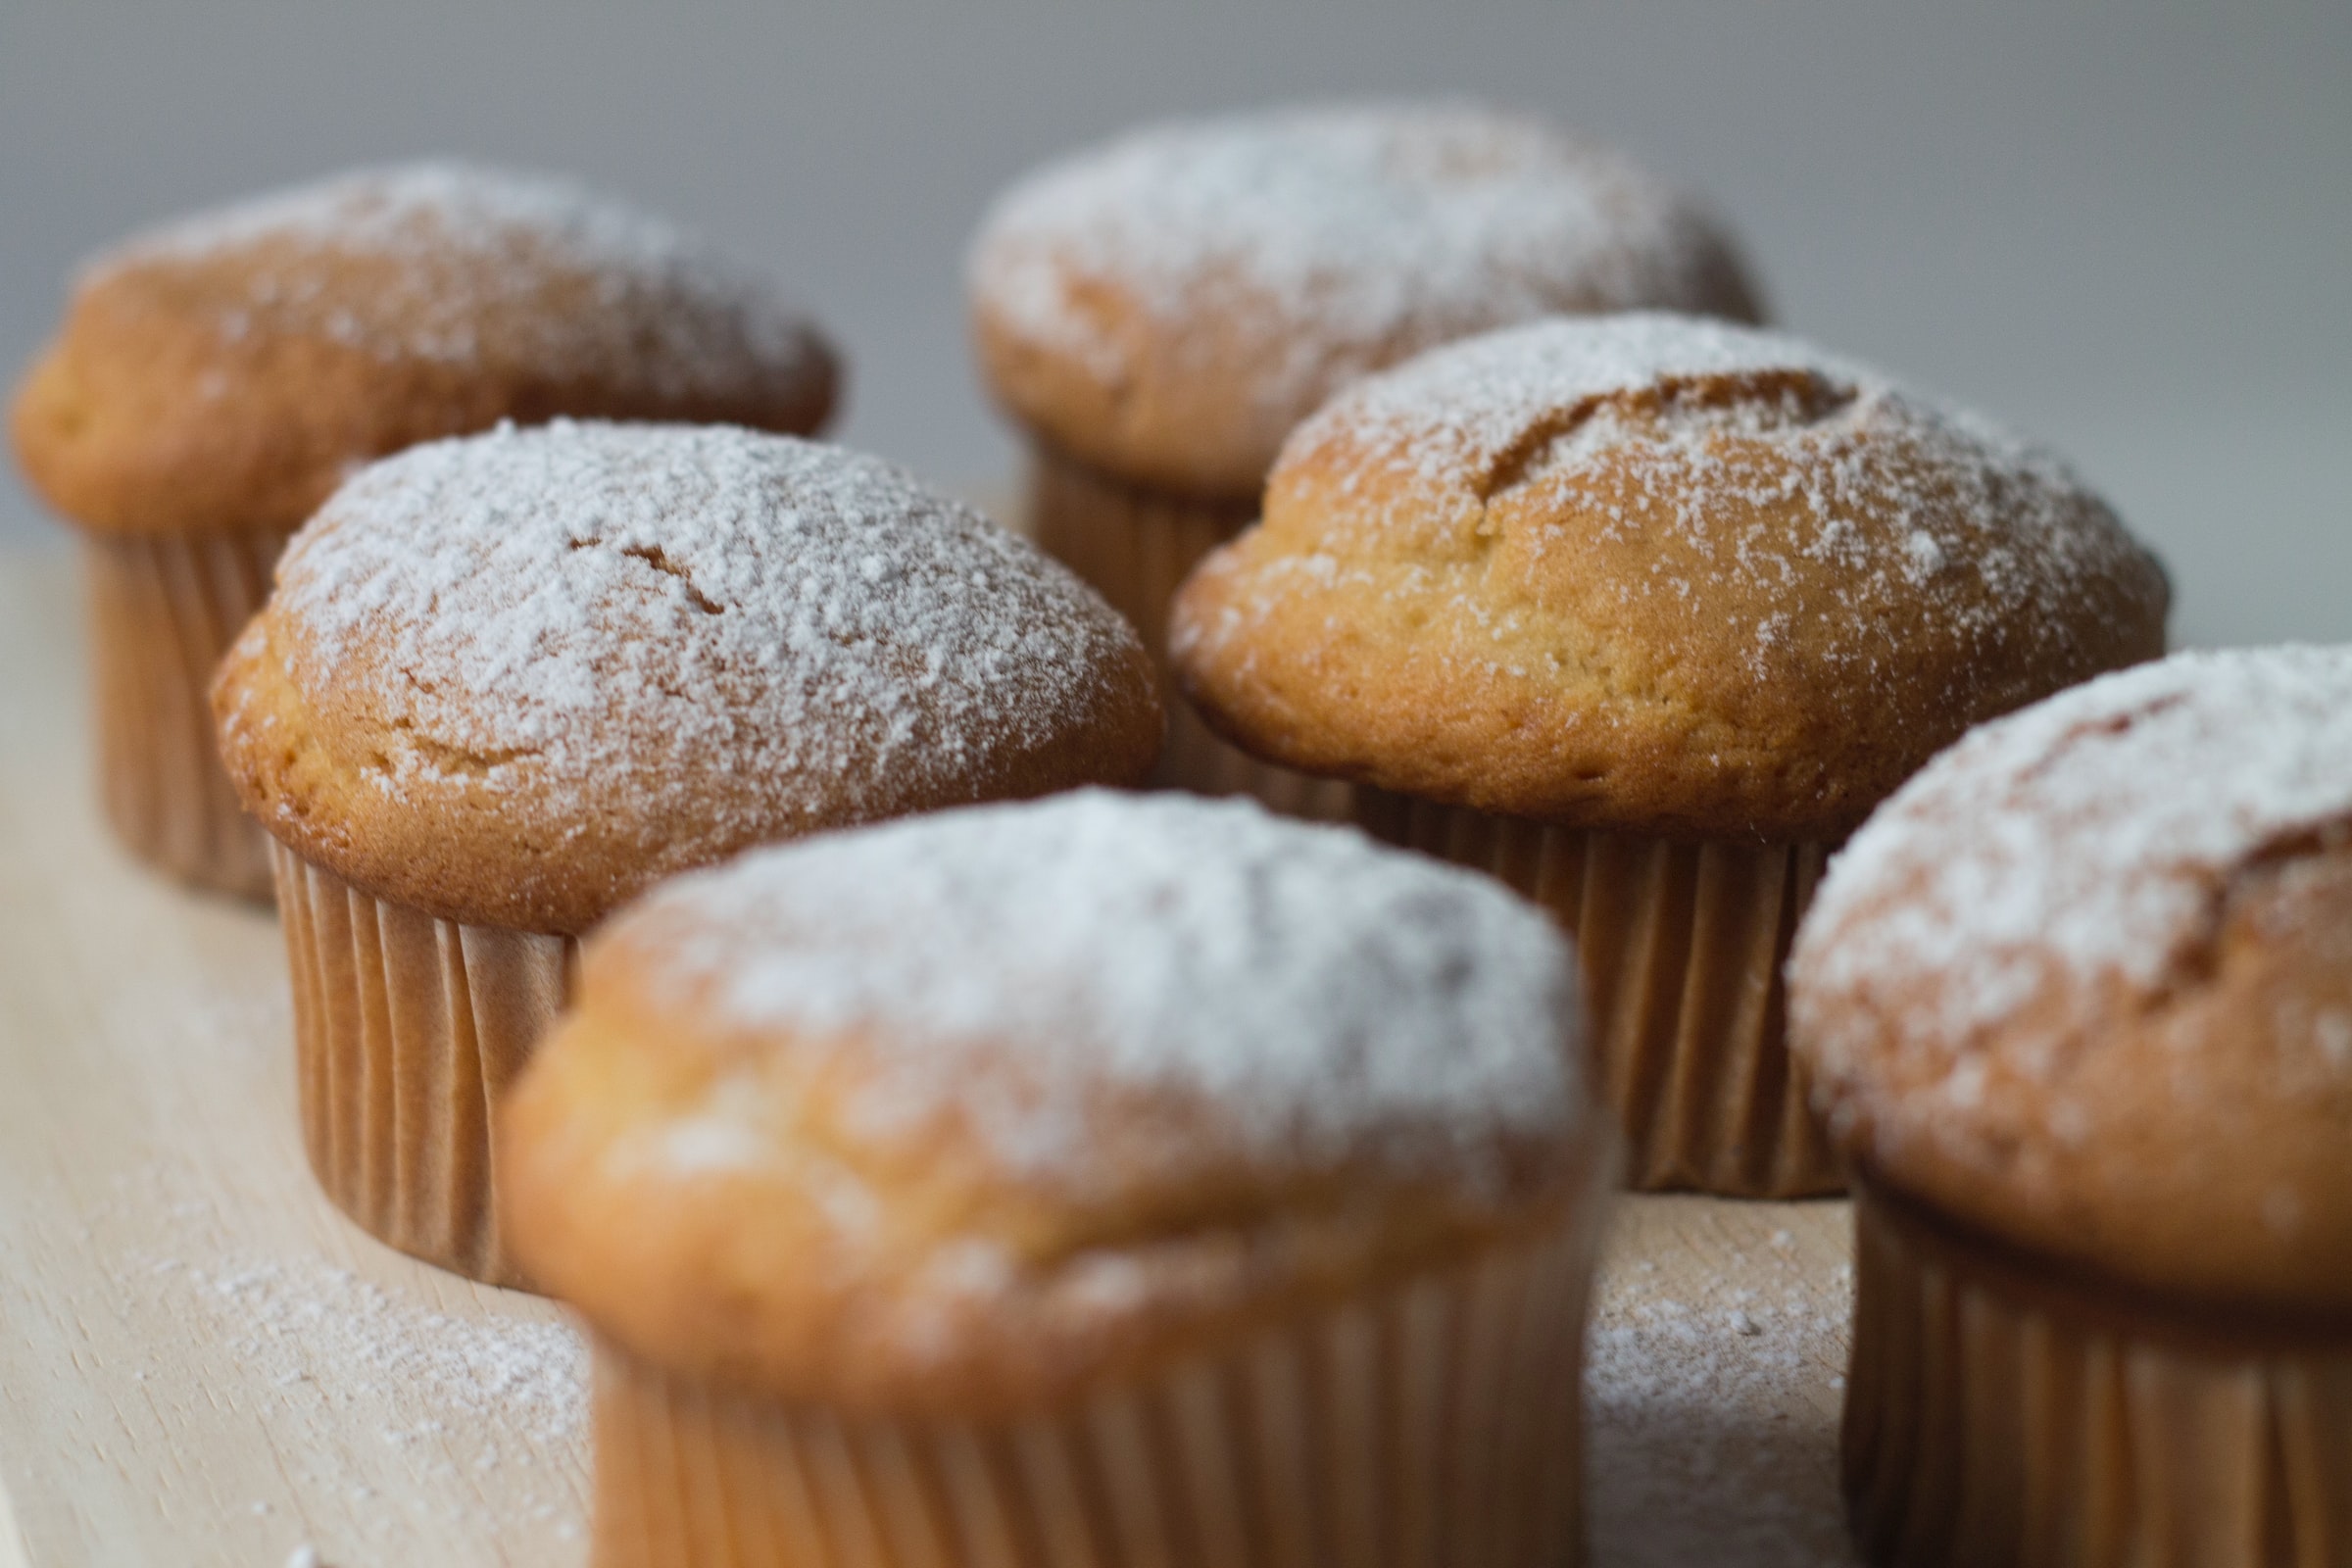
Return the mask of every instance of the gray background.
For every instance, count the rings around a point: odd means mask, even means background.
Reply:
[[[2065,449],[2167,556],[2179,580],[2181,641],[2352,636],[2352,4],[1847,3],[1353,4],[862,3],[813,8],[427,0],[364,5],[0,0],[0,361],[22,365],[49,326],[74,259],[153,218],[356,162],[445,151],[574,171],[700,226],[775,270],[811,304],[854,359],[853,411],[841,434],[953,483],[1007,472],[1013,453],[974,386],[960,329],[960,249],[988,196],[1030,163],[1147,116],[1296,98],[1370,93],[1474,93],[1555,112],[1708,192],[1743,230],[1785,324],[1988,410]],[[0,545],[50,539],[22,491],[0,490]]]

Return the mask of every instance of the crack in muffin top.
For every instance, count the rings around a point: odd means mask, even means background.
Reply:
[[[1789,1029],[1835,1138],[1873,1176],[1995,1235],[2161,1290],[2301,1309],[2352,1309],[2352,648],[2286,647],[2187,654],[2094,681],[1970,733],[1896,793],[1832,862],[1789,962]]]
[[[1130,628],[1070,574],[967,507],[929,492],[893,466],[844,450],[737,428],[559,423],[413,448],[361,473],[340,490],[287,551],[271,602],[237,645],[217,693],[226,756],[257,815],[295,848],[379,893],[494,923],[575,930],[638,885],[751,843],[941,805],[1133,778],[1156,749],[1158,715],[1142,651]]]
[[[1179,594],[1170,644],[1189,696],[1245,748],[1292,766],[1481,808],[1597,827],[1760,838],[1836,838],[1966,725],[2105,669],[2160,654],[2168,591],[2158,565],[2057,458],[1978,418],[1899,388],[1882,374],[1782,335],[1686,316],[1630,314],[1537,322],[1450,345],[1356,384],[1295,431],[1269,483],[1263,522],[1209,558]]]

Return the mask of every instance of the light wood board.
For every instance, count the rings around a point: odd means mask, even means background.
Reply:
[[[283,956],[269,912],[184,892],[137,871],[105,839],[89,789],[77,601],[64,550],[0,554],[0,1568],[20,1549],[31,1568],[171,1564],[275,1568],[306,1544],[335,1568],[403,1564],[526,1568],[584,1562],[586,1470],[575,1342],[547,1302],[474,1286],[384,1250],[340,1219],[310,1183],[295,1124]],[[1604,1565],[1845,1563],[1835,1486],[1835,1425],[1844,1351],[1848,1214],[1841,1202],[1769,1206],[1656,1198],[1624,1202],[1613,1225],[1593,1329],[1590,1425],[1593,1560]]]

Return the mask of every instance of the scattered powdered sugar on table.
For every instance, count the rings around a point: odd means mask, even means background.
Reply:
[[[1852,1563],[1838,1489],[1836,1413],[1842,1392],[1851,1291],[1851,1269],[1829,1270],[1817,1256],[1790,1256],[1776,1245],[1772,1253],[1726,1258],[1714,1284],[1691,1301],[1661,1296],[1657,1264],[1628,1247],[1613,1248],[1598,1283],[1589,1334],[1586,1385],[1586,1488],[1593,1562],[1621,1568],[1678,1568],[1714,1562],[1748,1568],[1822,1568]],[[1632,1220],[1634,1207],[1679,1200],[1642,1199],[1620,1210],[1620,1224]]]
[[[790,1030],[804,1042],[856,1035],[882,1065],[856,1112],[891,1126],[950,1102],[966,1111],[998,1156],[1026,1172],[1086,1174],[1091,1102],[1104,1092],[1166,1093],[1208,1104],[1251,1155],[1289,1162],[1379,1153],[1477,1173],[1501,1137],[1551,1139],[1578,1130],[1587,1111],[1572,1064],[1578,1006],[1573,959],[1548,921],[1487,879],[1376,846],[1350,830],[1288,822],[1246,803],[1087,791],[1026,806],[976,808],[821,837],[676,880],[613,921],[600,945],[657,956],[645,966],[679,1005],[708,1006],[737,1028]]]
[[[402,1298],[351,1272],[312,1259],[290,1262],[222,1258],[207,1269],[169,1261],[152,1265],[155,1274],[170,1277],[211,1321],[220,1344],[290,1397],[310,1396],[335,1405],[381,1402],[396,1418],[379,1433],[384,1443],[402,1446],[456,1431],[486,1437],[500,1463],[536,1464],[553,1449],[568,1452],[584,1435],[588,1357],[581,1337],[565,1323],[522,1318],[450,1316]]]
[[[267,1257],[226,1252],[197,1264],[171,1258],[134,1263],[196,1330],[198,1343],[235,1362],[235,1377],[202,1383],[205,1398],[234,1400],[268,1432],[336,1431],[351,1452],[290,1446],[276,1451],[295,1516],[320,1528],[335,1518],[330,1499],[349,1504],[337,1531],[363,1531],[374,1544],[354,1560],[346,1537],[312,1551],[311,1561],[395,1560],[425,1511],[496,1536],[520,1527],[545,1539],[571,1540],[582,1534],[589,1370],[587,1347],[570,1325],[544,1317],[544,1306],[496,1298],[479,1313],[453,1315],[314,1257]],[[278,1513],[266,1500],[253,1506],[257,1517]],[[352,1464],[369,1446],[382,1457]]]
[[[1890,1040],[1920,1059],[1941,1060],[1960,1089],[1998,1025],[2056,981],[2087,993],[2106,977],[2152,989],[2209,933],[2216,890],[2231,870],[2270,851],[2308,839],[2352,837],[2352,648],[2293,647],[2186,654],[2101,678],[1972,732],[1902,787],[1832,862],[1791,959],[1798,1025],[1835,1074]],[[2022,1046],[2003,1054],[2028,1071],[2034,1054]]]
[[[333,684],[332,706],[349,713],[354,697],[381,735],[375,781],[382,789],[558,787],[561,795],[651,824],[700,822],[731,800],[773,817],[813,816],[948,793],[1094,720],[1115,671],[1134,659],[1135,634],[1068,572],[969,508],[925,490],[898,467],[837,448],[728,427],[557,423],[416,447],[366,469],[335,494],[286,553],[270,618],[297,635],[296,679]]]
[[[568,179],[444,160],[361,171],[197,215],[134,238],[87,265],[82,281],[94,285],[127,270],[206,262],[235,254],[251,259],[243,298],[223,301],[217,325],[228,340],[272,324],[321,333],[382,357],[466,362],[477,355],[486,329],[521,334],[522,349],[542,370],[560,375],[595,370],[650,378],[670,395],[718,394],[812,369],[822,352],[805,318],[699,237]],[[557,275],[590,280],[590,297],[561,309],[542,308],[539,295]],[[333,270],[338,258],[373,263],[363,287],[340,286]]]
[[[1272,384],[1250,389],[1265,406],[1302,416],[1345,377],[1427,344],[1552,311],[1661,305],[1704,309],[1730,263],[1722,241],[1698,213],[1639,170],[1538,120],[1462,105],[1370,105],[1250,114],[1150,127],[1037,172],[1003,196],[985,221],[970,264],[974,296],[1017,333],[1115,380],[1128,368],[1132,348],[1093,303],[1102,287],[1131,300],[1165,331],[1240,313],[1270,316],[1269,341],[1293,348]]]

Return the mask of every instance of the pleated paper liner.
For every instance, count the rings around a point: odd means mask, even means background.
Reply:
[[[1030,527],[1034,542],[1082,577],[1136,626],[1161,674],[1161,691],[1168,721],[1167,739],[1152,782],[1159,787],[1215,795],[1249,794],[1290,814],[1329,818],[1346,815],[1346,788],[1261,762],[1228,745],[1204,726],[1178,692],[1166,659],[1169,608],[1184,579],[1209,552],[1255,521],[1258,498],[1200,498],[1129,485],[1039,446],[1031,464]]]
[[[1812,897],[1827,853],[1823,846],[1683,841],[1568,828],[1420,801],[1361,786],[1355,792],[1353,818],[1375,837],[1491,873],[1548,909],[1578,941],[1598,1075],[1626,1141],[1626,1183],[1642,1191],[1690,1190],[1732,1197],[1785,1199],[1840,1192],[1844,1177],[1806,1101],[1806,1085],[1785,1043],[1783,971],[1798,919]]]
[[[1345,781],[1316,777],[1256,760],[1214,735],[1171,685],[1167,698],[1167,737],[1153,782],[1160,787],[1212,796],[1247,796],[1283,814],[1310,820],[1348,822],[1355,808],[1355,789]]]
[[[1846,1496],[1858,1544],[1873,1563],[1928,1568],[2020,1565],[2024,1568],[2352,1568],[2352,1324],[2298,1329],[2195,1317],[2034,1269],[2031,1262],[1967,1237],[1863,1181],[1856,1205],[1858,1300],[1842,1443]]]
[[[679,1378],[600,1337],[596,1348],[594,1551],[597,1568],[1558,1568],[1583,1561],[1580,1358],[1597,1201],[1553,1236],[1333,1310],[1065,1409],[1004,1425],[846,1418]]]
[[[107,817],[120,839],[139,858],[184,881],[251,898],[267,898],[271,882],[268,838],[241,810],[217,754],[209,692],[217,664],[269,593],[272,565],[290,535],[281,530],[185,537],[85,536],[83,553],[90,618],[100,791]]]
[[[291,972],[300,1105],[310,1164],[329,1198],[362,1228],[397,1250],[487,1283],[529,1288],[501,1244],[494,1207],[494,1134],[500,1094],[525,1061],[566,996],[577,962],[576,939],[448,921],[372,897],[280,846],[274,846],[279,906]]]
[[[1133,623],[1155,660],[1164,660],[1169,606],[1180,583],[1208,552],[1250,525],[1258,514],[1258,497],[1219,498],[1195,497],[1129,484],[1039,446],[1032,451],[1030,480],[1030,531],[1033,541],[1083,578]]]

